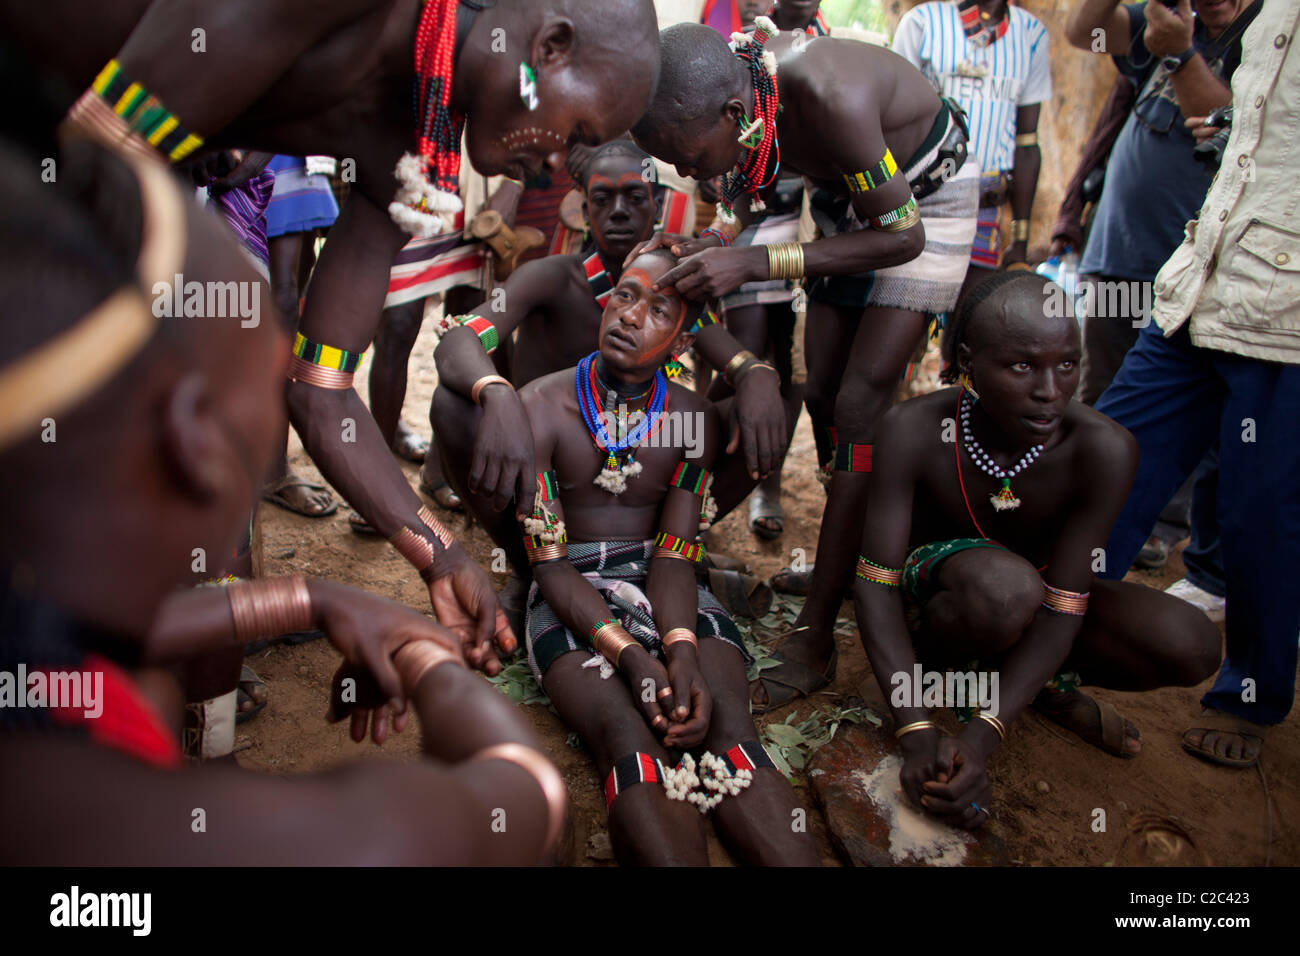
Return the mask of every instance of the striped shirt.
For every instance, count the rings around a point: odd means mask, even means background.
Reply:
[[[1020,7],[1008,5],[1009,29],[1004,36],[983,48],[968,41],[955,3],[937,0],[920,4],[901,17],[891,48],[921,70],[941,94],[954,98],[968,114],[972,142],[984,171],[1011,171],[1014,161],[1017,108],[1049,101],[1052,94],[1048,35],[1042,22]]]

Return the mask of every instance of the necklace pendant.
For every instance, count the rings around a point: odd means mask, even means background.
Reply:
[[[1020,507],[1022,501],[1011,491],[1009,479],[1005,478],[1002,481],[1002,487],[995,495],[991,495],[989,499],[996,512],[1008,510],[1014,510]]]

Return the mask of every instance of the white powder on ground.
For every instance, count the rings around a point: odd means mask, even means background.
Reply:
[[[900,775],[903,760],[895,754],[884,758],[871,773],[855,770],[853,774],[877,809],[890,822],[889,849],[895,864],[908,860],[938,866],[959,866],[964,862],[968,845],[974,841],[968,833],[945,825],[911,808],[902,797]]]

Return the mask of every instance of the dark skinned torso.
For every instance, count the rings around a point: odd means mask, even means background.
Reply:
[[[913,400],[907,407],[914,413],[907,442],[899,451],[910,458],[921,477],[915,486],[909,547],[961,537],[981,537],[970,517],[972,513],[985,534],[1040,567],[1046,563],[1090,473],[1085,464],[1112,457],[1116,443],[1126,441],[1123,428],[1076,401],[1069,404],[1059,431],[1035,463],[1012,479],[1012,488],[1022,503],[1016,510],[996,512],[988,499],[1002,487],[1000,481],[983,473],[972,463],[961,444],[956,389],[947,389]],[[936,452],[934,436],[942,434],[947,420],[952,420],[949,433],[956,435],[957,443],[943,442]],[[970,510],[968,514],[957,472],[958,456]],[[1115,495],[1123,497],[1128,489],[1120,482],[1113,482]],[[1005,467],[1006,456],[996,456]]]
[[[641,447],[634,458],[643,466],[641,474],[627,481],[627,490],[615,497],[592,483],[605,463],[605,452],[597,447],[581,416],[576,393],[573,369],[567,369],[536,380],[520,393],[527,407],[540,445],[553,439],[552,465],[558,475],[568,537],[573,541],[648,540],[659,532],[659,516],[673,471],[682,457],[682,448]],[[711,403],[689,390],[670,382],[666,408],[670,411],[717,416]],[[716,435],[721,425],[715,422],[712,432]]]
[[[782,110],[777,124],[782,169],[802,174],[818,185],[844,195],[846,191],[838,169],[828,159],[828,136],[843,136],[840,118],[847,111],[866,119],[878,115],[885,142],[900,165],[913,155],[930,130],[940,106],[939,98],[922,74],[888,49],[850,40],[821,38],[801,42],[798,49],[793,48],[796,37],[782,35],[767,44],[777,54],[779,91]]]

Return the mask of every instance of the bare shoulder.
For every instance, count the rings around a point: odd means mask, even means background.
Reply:
[[[575,368],[568,368],[534,379],[519,389],[520,400],[526,405],[555,403],[575,393]]]
[[[1065,418],[1072,431],[1072,439],[1076,444],[1076,453],[1081,463],[1097,463],[1112,467],[1121,464],[1136,464],[1138,453],[1138,443],[1129,431],[1105,415],[1086,405],[1073,400],[1068,407]]]
[[[886,445],[905,453],[925,454],[933,449],[934,444],[944,440],[945,432],[955,428],[957,409],[957,388],[946,388],[895,404],[886,412],[877,428],[876,446]]]
[[[704,412],[713,410],[713,403],[687,386],[670,380],[668,387],[668,407],[686,412]]]

